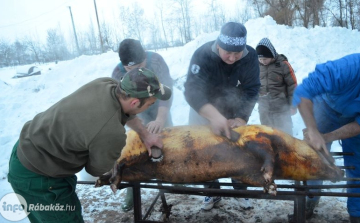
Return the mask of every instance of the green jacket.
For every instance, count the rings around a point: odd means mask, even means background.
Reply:
[[[17,154],[21,163],[30,170],[36,173],[52,177],[65,177],[73,175],[85,167],[87,172],[95,176],[99,176],[108,171],[112,168],[114,163],[120,156],[121,150],[125,146],[126,136],[124,126],[129,117],[125,115],[115,94],[115,89],[118,83],[114,79],[108,78],[99,78],[85,85],[70,95],[64,98],[45,111],[35,116],[33,120],[26,123],[21,132],[19,145]]]

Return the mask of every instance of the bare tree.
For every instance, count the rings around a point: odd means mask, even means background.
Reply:
[[[295,5],[298,14],[303,26],[307,28],[310,26],[315,27],[313,26],[320,25],[320,15],[322,14],[322,10],[324,10],[324,0],[296,0]]]
[[[143,8],[138,4],[139,3],[133,2],[130,8],[130,16],[127,21],[126,25],[128,26],[129,30],[132,35],[130,36],[135,36],[140,42],[144,42],[143,41],[144,30],[146,30],[147,22],[145,18],[144,17],[144,12]]]
[[[242,1],[244,0],[238,0],[234,9],[236,12],[234,16],[229,17],[230,22],[231,21],[235,21],[239,22],[244,23],[250,19],[254,17],[254,8],[251,7],[251,1],[253,0]]]
[[[20,43],[20,40],[16,40],[13,45],[14,53],[14,58],[17,62],[17,64],[22,65],[20,64],[25,64],[27,61],[28,63],[26,55],[27,47],[22,41]]]
[[[113,27],[112,29],[109,24],[104,20],[103,21],[101,25],[101,35],[103,39],[104,49],[106,51],[110,49],[112,49],[116,48],[116,43],[112,40],[116,39],[114,37]]]
[[[129,7],[121,6],[119,8],[119,25],[118,27],[120,28],[122,35],[124,38],[128,36],[128,29],[127,22],[129,19],[130,18]],[[119,40],[118,42],[120,42]]]
[[[167,18],[168,28],[169,45],[174,46],[178,46],[183,45],[183,43],[180,39],[182,36],[178,33],[178,29],[177,20],[173,18],[169,18],[168,20]],[[179,43],[181,44],[178,44]]]
[[[349,19],[350,27],[351,29],[355,29],[356,27],[356,21],[355,4],[356,4],[354,0],[348,0],[347,2],[347,6],[349,13]]]
[[[295,8],[294,0],[253,0],[252,3],[256,9],[256,11],[261,17],[266,15],[270,15],[278,24],[282,24],[292,26],[293,24]]]
[[[11,65],[11,61],[13,56],[13,52],[11,43],[7,40],[3,39],[0,39],[0,67],[3,66],[9,66]]]
[[[144,11],[142,7],[136,2],[134,2],[128,7],[120,7],[120,13],[119,15],[122,27],[122,30],[124,37],[129,38],[135,38],[142,42],[144,37],[144,32],[146,29],[148,23],[144,17]]]
[[[360,29],[360,5],[359,7],[360,1],[358,0],[330,0],[326,6],[326,10],[329,11],[331,15],[332,25],[344,27],[354,29]]]
[[[327,10],[329,10],[332,15],[332,17],[333,25],[338,26],[346,26],[345,22],[344,21],[346,20],[343,15],[343,14],[345,10],[343,9],[345,8],[344,5],[343,0],[335,0],[329,2],[331,3],[327,6]]]
[[[160,48],[161,42],[161,36],[159,28],[157,24],[156,16],[149,25],[151,44],[146,48],[150,49],[154,49],[156,50]]]
[[[47,40],[46,51],[46,56],[47,61],[51,61],[56,60],[54,61],[67,59],[71,56],[70,55],[67,49],[65,40],[60,29],[48,29],[47,31],[47,35],[46,42]]]
[[[208,7],[207,13],[208,11],[212,27],[211,31],[219,30],[221,27],[225,22],[225,12],[223,7],[222,5],[224,4],[219,3],[218,0],[209,0],[211,1],[206,1],[206,3],[205,3]],[[209,21],[206,21],[206,23],[209,23]]]
[[[37,63],[40,63],[41,61],[42,47],[40,42],[37,38],[36,41],[34,37],[32,37],[26,36],[24,39],[26,45],[29,51],[30,51],[34,58]]]
[[[79,47],[79,51],[80,49],[81,54],[87,53],[88,55],[88,45],[87,34],[83,31],[78,31],[77,34],[78,41]]]
[[[185,43],[192,41],[191,32],[191,0],[171,0],[174,2],[173,6],[175,10],[175,15],[181,15],[176,19],[179,31],[182,36],[182,40],[184,44]]]
[[[161,27],[161,28],[165,43],[167,43],[163,46],[166,48],[169,45],[168,42],[167,34],[165,30],[165,21],[166,23],[165,16],[166,16],[164,8],[166,8],[166,1],[160,0],[156,2],[156,6],[158,13],[159,11],[159,16]]]
[[[100,48],[98,45],[98,43],[101,41],[98,41],[98,36],[96,33],[96,31],[93,23],[91,19],[90,18],[90,23],[88,29],[87,33],[86,31],[86,36],[88,45],[86,46],[86,50],[87,54],[97,54],[101,52]]]
[[[264,17],[266,15],[265,13],[269,6],[267,4],[266,5],[264,0],[248,0],[248,2],[254,6],[256,14],[260,17]]]

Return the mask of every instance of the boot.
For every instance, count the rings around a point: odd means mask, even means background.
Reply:
[[[312,216],[314,212],[315,207],[319,204],[320,198],[316,199],[309,199],[307,196],[306,201],[306,219],[310,219]]]
[[[360,223],[360,217],[354,217],[350,216],[350,223]]]
[[[125,212],[126,212],[130,211],[133,207],[133,188],[131,187],[127,188],[126,187],[126,192],[125,199],[122,205],[121,206],[122,210]]]

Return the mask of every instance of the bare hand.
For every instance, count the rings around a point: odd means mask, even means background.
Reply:
[[[324,155],[327,160],[332,163],[334,163],[335,160],[333,158],[327,148],[326,145],[324,138],[323,138],[321,133],[317,130],[309,130],[305,129],[303,130],[304,136],[304,140],[314,149]]]
[[[229,119],[228,121],[228,125],[231,127],[229,128],[234,128],[246,125],[247,124],[246,121],[240,118],[236,118],[234,119]]]
[[[160,121],[155,120],[150,122],[146,125],[147,129],[150,133],[157,134],[161,132],[164,127],[164,123]]]
[[[161,138],[157,134],[149,133],[143,138],[142,139],[142,140],[148,151],[149,155],[150,157],[151,155],[151,147],[155,146],[159,148],[163,148],[163,143]]]
[[[221,116],[222,117],[217,117],[216,119],[210,120],[211,128],[214,134],[221,136],[224,136],[228,138],[229,139],[231,139],[230,131],[230,127],[229,127],[227,119],[225,117]]]

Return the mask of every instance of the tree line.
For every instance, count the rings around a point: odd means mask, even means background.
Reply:
[[[118,11],[111,21],[100,21],[100,34],[96,25],[91,21],[86,31],[76,32],[78,48],[74,36],[65,37],[60,27],[47,30],[45,43],[41,42],[36,35],[27,35],[12,42],[5,39],[0,39],[0,67],[37,63],[42,63],[72,59],[80,55],[90,55],[99,54],[110,50],[117,51],[118,45],[123,38],[134,38],[140,40],[146,48],[156,50],[162,48],[181,46],[189,42],[202,33],[207,33],[219,30],[223,24],[229,21],[235,21],[243,23],[250,19],[270,15],[277,23],[293,27],[300,26],[307,28],[318,26],[338,26],[360,31],[360,0],[242,0],[238,0],[232,14],[225,7],[226,1],[218,0],[204,0],[200,6],[195,4],[193,0],[157,0],[151,16],[145,15],[143,6],[135,2],[127,6],[119,6]]]

